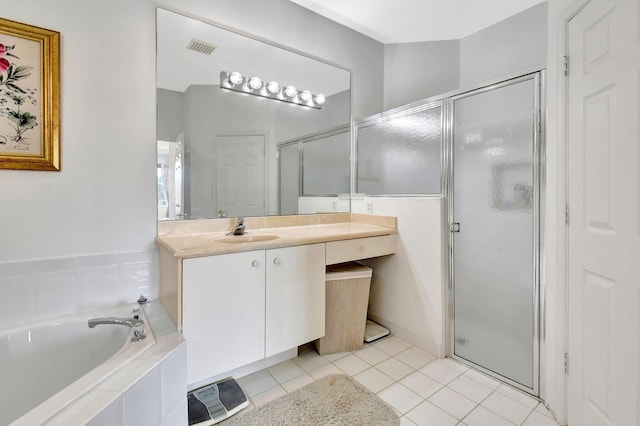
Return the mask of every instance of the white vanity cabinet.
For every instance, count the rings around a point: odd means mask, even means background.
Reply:
[[[325,243],[266,250],[266,335],[265,356],[268,357],[324,336],[325,328]]]
[[[264,358],[265,327],[265,250],[247,252],[187,259],[183,259],[182,316],[182,331],[187,343],[187,371],[188,383],[193,383]]]
[[[160,261],[160,301],[187,341],[188,383],[196,386],[207,379],[218,379],[229,373],[248,374],[266,368],[295,356],[297,346],[325,336],[325,265],[389,255],[395,253],[397,240],[397,220],[393,217],[340,213],[330,214],[247,218],[245,224],[250,230],[247,237],[231,238],[226,233],[236,223],[235,219],[217,219],[198,221],[159,222],[158,242]]]
[[[188,383],[194,383],[271,356],[324,336],[325,314],[325,243],[184,259],[182,267],[182,332],[187,341],[187,357]]]

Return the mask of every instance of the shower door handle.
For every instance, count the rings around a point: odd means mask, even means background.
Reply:
[[[459,233],[460,231],[460,223],[458,222],[453,222],[450,226],[450,232]]]

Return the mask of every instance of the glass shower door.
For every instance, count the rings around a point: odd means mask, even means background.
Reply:
[[[453,302],[453,337],[452,348],[454,357],[467,361],[536,394],[538,386],[537,355],[538,347],[535,323],[537,319],[537,228],[538,186],[537,181],[538,75],[534,74],[453,98],[453,121],[451,223]]]

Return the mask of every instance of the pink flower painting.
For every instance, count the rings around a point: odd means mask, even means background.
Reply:
[[[12,131],[8,134],[0,134],[0,144],[7,144],[7,142],[11,142],[19,144],[24,144],[28,143],[27,132],[38,125],[37,118],[29,112],[23,111],[22,106],[28,103],[35,105],[37,102],[36,89],[29,88],[22,85],[22,80],[28,78],[31,74],[32,67],[18,64],[21,59],[12,52],[16,49],[15,45],[9,46],[0,42],[0,117],[5,117],[9,120]]]
[[[3,73],[8,70],[10,66],[10,62],[8,60],[5,56],[7,55],[7,48],[4,44],[0,44],[0,73]]]

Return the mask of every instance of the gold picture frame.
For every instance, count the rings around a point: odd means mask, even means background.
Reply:
[[[0,169],[60,171],[60,33],[50,30],[0,18]]]

